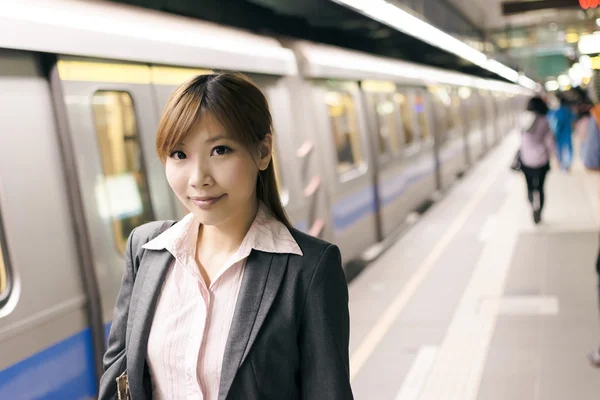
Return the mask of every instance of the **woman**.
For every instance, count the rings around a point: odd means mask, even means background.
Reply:
[[[113,399],[127,395],[136,400],[149,399],[353,399],[349,378],[349,325],[348,292],[338,247],[292,229],[280,200],[272,161],[272,121],[266,99],[256,86],[241,75],[224,73],[199,76],[177,89],[166,107],[159,125],[156,143],[158,155],[165,165],[166,176],[173,192],[191,212],[178,223],[154,222],[136,228],[129,237],[126,254],[126,267],[117,301],[104,364],[105,370],[100,383],[99,399]]]
[[[543,100],[539,97],[534,97],[529,101],[527,109],[528,113],[524,116],[523,125],[523,131],[521,135],[521,143],[519,153],[521,167],[520,168],[524,174],[526,181],[528,193],[528,197],[533,209],[533,219],[536,224],[540,223],[542,211],[544,203],[544,185],[546,175],[550,168],[550,156],[551,152],[554,147],[553,136],[546,116],[548,112],[548,108]]]

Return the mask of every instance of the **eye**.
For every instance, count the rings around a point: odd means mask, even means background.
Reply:
[[[215,146],[217,147],[213,148],[211,155],[215,155],[220,156],[228,154],[232,152],[232,149],[226,146]]]
[[[176,160],[181,160],[187,158],[186,154],[184,152],[180,151],[175,151],[170,154],[170,157]]]

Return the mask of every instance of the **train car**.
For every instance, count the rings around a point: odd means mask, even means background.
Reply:
[[[298,229],[339,244],[345,262],[360,256],[361,252],[392,234],[410,211],[436,191],[446,187],[475,160],[471,137],[483,135],[484,124],[471,128],[483,119],[477,98],[480,89],[488,92],[496,111],[486,122],[504,134],[509,129],[512,98],[527,93],[517,86],[306,42],[289,42],[192,19],[106,2],[26,0],[4,4],[0,11],[0,143],[5,154],[0,159],[0,383],[0,398],[94,398],[112,313],[124,266],[123,253],[126,239],[134,227],[153,219],[180,219],[186,212],[171,192],[154,149],[154,137],[162,109],[175,86],[196,75],[214,71],[242,71],[251,77],[265,93],[272,109],[275,134],[275,166],[285,208]]]
[[[293,81],[296,109],[303,124],[296,124],[301,130],[311,132],[321,154],[323,177],[329,199],[329,212],[325,214],[328,238],[340,246],[343,256],[353,260],[372,245],[391,235],[418,206],[431,199],[435,192],[449,187],[470,165],[469,153],[481,158],[488,145],[495,142],[494,106],[492,92],[524,94],[523,90],[513,85],[471,77],[463,74],[305,41],[290,41],[283,44],[295,51],[299,67],[299,76],[286,78]],[[486,100],[487,108],[479,106],[482,98]]]

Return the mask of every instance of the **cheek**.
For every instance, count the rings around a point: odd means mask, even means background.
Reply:
[[[239,193],[251,191],[256,183],[255,178],[258,173],[258,171],[255,165],[247,160],[243,159],[236,159],[217,169],[217,173],[221,176],[217,180],[222,186]]]
[[[187,183],[187,179],[185,177],[184,169],[176,166],[171,163],[167,161],[165,168],[165,174],[168,182],[173,191],[178,195],[183,191],[184,191]]]

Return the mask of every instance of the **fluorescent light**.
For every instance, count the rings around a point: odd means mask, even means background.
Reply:
[[[592,69],[592,62],[591,57],[587,55],[584,55],[579,58],[579,63],[583,69],[584,70],[588,70]]]
[[[565,90],[565,89],[571,85],[571,81],[568,75],[563,75],[560,75],[557,79],[561,89]]]
[[[559,83],[555,80],[551,80],[546,82],[545,87],[548,92],[555,91],[559,89]]]
[[[565,86],[570,84],[570,80],[568,76],[563,74],[558,77],[558,82],[561,86]]]
[[[475,64],[484,67],[487,61],[486,55],[450,35],[412,15],[398,7],[383,0],[331,0],[338,3],[354,9],[372,18],[439,48],[443,49],[470,61]]]
[[[493,59],[489,59],[486,65],[486,69],[487,69],[501,76],[510,81],[515,82],[518,80],[519,76],[518,72],[504,65]]]
[[[583,69],[579,63],[576,63],[569,69],[568,74],[572,84],[576,86],[580,85],[583,77],[583,73],[584,73]]]
[[[528,88],[532,90],[536,90],[538,89],[538,85],[536,82],[529,78],[523,75],[520,75],[517,80],[520,85],[524,87]]]
[[[476,65],[495,73],[514,83],[519,82],[519,73],[512,69],[494,60],[489,59],[486,55],[443,31],[433,26],[404,10],[384,0],[331,0],[337,3],[353,9],[367,16],[429,44],[449,52],[469,61]],[[526,88],[532,86],[528,80]]]
[[[578,44],[578,48],[580,53],[586,55],[600,53],[600,37],[597,33],[593,33],[595,34],[581,35]]]

